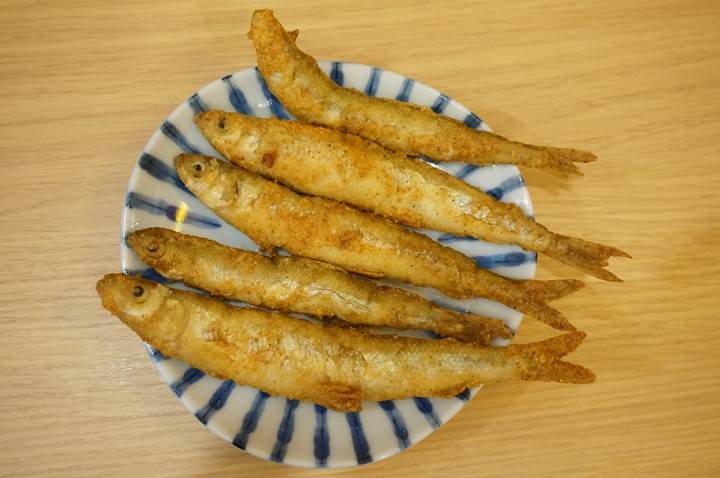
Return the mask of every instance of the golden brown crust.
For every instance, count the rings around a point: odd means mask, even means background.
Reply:
[[[501,321],[470,314],[463,314],[443,308],[419,296],[400,289],[378,285],[366,279],[352,275],[337,267],[302,257],[269,257],[253,252],[232,248],[204,238],[188,235],[162,228],[149,228],[128,234],[128,243],[138,254],[142,260],[164,276],[207,291],[213,295],[287,312],[303,313],[323,318],[336,317],[355,324],[392,327],[400,329],[424,329],[463,340],[487,344],[492,337],[510,338],[510,331]]]
[[[547,254],[605,280],[617,280],[615,276],[602,269],[609,256],[625,254],[616,249],[556,234],[526,216],[517,205],[499,202],[477,188],[422,161],[388,149],[356,136],[320,127],[272,118],[258,118],[215,110],[197,114],[194,121],[213,147],[234,163],[257,174],[274,179],[300,192],[327,197],[382,215],[407,225],[447,232],[461,236],[470,236],[502,244],[515,243],[526,249]]]
[[[477,267],[473,261],[459,252],[444,246],[423,235],[409,231],[400,225],[325,198],[302,196],[279,184],[222,161],[206,156],[183,154],[176,158],[175,165],[181,179],[192,192],[226,221],[246,233],[258,243],[281,247],[295,254],[331,263],[350,271],[368,275],[390,277],[422,287],[433,287],[452,297],[464,298],[480,296],[499,301],[535,317],[557,328],[573,330],[572,325],[556,310],[546,304],[542,282],[535,282],[529,289],[526,282],[507,279]],[[579,280],[565,280],[566,292],[583,287]],[[554,280],[547,285],[554,292],[561,289]]]
[[[484,383],[512,380],[546,380],[587,384],[595,379],[593,373],[578,365],[563,362],[559,359],[576,347],[585,335],[581,333],[567,334],[541,343],[500,348],[488,348],[447,339],[434,341],[368,334],[352,329],[315,324],[278,314],[247,308],[235,308],[212,298],[185,291],[174,290],[146,280],[113,273],[100,280],[97,287],[104,306],[146,341],[166,354],[184,361],[215,376],[232,379],[238,383],[259,388],[271,394],[312,401],[340,411],[359,411],[363,400],[386,400],[420,396],[446,396],[452,392]]]
[[[270,10],[257,10],[252,17],[250,36],[256,49],[258,66],[270,89],[295,116],[304,121],[328,126],[362,136],[395,150],[411,155],[425,155],[442,161],[459,161],[481,164],[506,163],[541,168],[560,177],[581,173],[575,164],[593,161],[597,158],[591,153],[572,149],[536,146],[509,140],[499,135],[470,128],[458,121],[435,113],[428,108],[389,99],[370,97],[356,90],[339,87],[322,72],[314,59],[297,48],[294,36],[287,33]]]
[[[604,280],[614,282],[623,282],[620,278],[608,270],[604,269],[608,264],[611,257],[619,257],[632,258],[629,254],[619,249],[609,246],[588,241],[582,239],[554,234],[554,246],[547,249],[546,254],[564,263],[577,268],[591,275]]]
[[[526,359],[526,364],[547,364],[543,367],[521,366],[521,375],[524,380],[535,380],[552,381],[566,383],[589,383],[595,381],[595,374],[590,370],[560,360],[561,358],[575,350],[582,342],[587,335],[583,332],[576,332],[551,338],[543,341],[525,345],[512,345],[508,346],[513,352],[519,350]]]

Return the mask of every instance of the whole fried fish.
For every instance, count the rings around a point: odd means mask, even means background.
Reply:
[[[303,313],[324,318],[334,317],[358,325],[384,326],[400,329],[429,329],[440,335],[485,344],[493,337],[509,338],[512,334],[502,321],[448,310],[412,293],[400,289],[379,285],[331,265],[302,257],[265,256],[258,253],[232,248],[204,238],[187,235],[164,228],[149,228],[128,234],[128,242],[144,262],[151,266],[164,276],[210,292],[210,294],[282,311]]]
[[[214,110],[198,114],[194,122],[217,151],[236,164],[255,173],[275,179],[300,192],[327,197],[377,213],[413,227],[427,228],[463,236],[469,236],[497,243],[514,243],[526,249],[546,254],[597,277],[611,281],[621,281],[618,277],[603,268],[611,256],[628,256],[624,252],[612,247],[554,233],[526,216],[518,206],[498,201],[482,191],[451,175],[422,161],[388,149],[353,135],[315,126],[272,118],[260,118]]]
[[[352,329],[316,324],[278,314],[247,308],[236,308],[214,299],[165,287],[153,282],[120,274],[109,274],[96,284],[104,306],[143,339],[166,355],[182,360],[216,377],[232,379],[240,384],[256,387],[274,395],[309,401],[343,412],[362,410],[362,400],[386,400],[420,396],[449,397],[467,388],[486,383],[513,380],[537,380],[576,383],[594,382],[594,374],[586,368],[560,360],[563,356],[575,349],[586,335],[580,331],[533,344],[491,348],[458,342],[453,339],[425,340],[363,333]]]
[[[459,252],[385,219],[325,198],[300,195],[284,186],[218,159],[202,155],[182,154],[175,159],[175,166],[182,181],[197,197],[227,222],[245,233],[264,249],[283,248],[291,253],[330,263],[350,271],[374,277],[389,277],[421,287],[432,287],[455,298],[484,297],[498,301],[528,314],[556,328],[574,330],[571,324],[556,310],[547,305],[546,301],[559,298],[582,287],[584,283],[575,280],[535,281],[512,281],[477,267],[473,261]]]
[[[588,152],[565,148],[536,146],[509,140],[496,134],[471,128],[456,120],[435,113],[429,108],[394,100],[372,97],[353,89],[340,87],[321,71],[315,59],[298,49],[295,43],[298,31],[287,32],[270,10],[258,10],[253,13],[249,35],[256,49],[258,68],[271,91],[292,114],[303,121],[327,126],[359,135],[397,151],[412,155],[425,155],[437,160],[467,162],[480,165],[504,163],[540,168],[561,177],[581,173],[575,163],[593,162],[597,156]]]

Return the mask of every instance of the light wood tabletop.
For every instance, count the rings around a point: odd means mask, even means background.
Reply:
[[[370,64],[405,74],[444,91],[481,115],[496,132],[527,142],[593,150],[600,160],[582,168],[586,175],[564,182],[540,171],[524,170],[539,220],[557,231],[621,247],[634,258],[613,260],[610,268],[626,280],[623,284],[602,283],[542,256],[538,278],[575,277],[587,280],[587,288],[557,305],[589,338],[571,358],[599,374],[593,385],[518,383],[488,386],[448,424],[406,452],[359,469],[328,471],[327,475],[410,476],[720,476],[720,328],[716,326],[720,298],[720,4],[708,1],[680,1],[384,2],[227,2],[213,1],[54,2],[3,1],[0,8],[3,27],[0,31],[0,178],[0,411],[0,476],[308,476],[317,472],[280,466],[249,456],[206,431],[167,390],[135,335],[100,307],[94,284],[105,273],[118,271],[120,215],[129,174],[151,133],[182,100],[210,81],[256,62],[246,34],[253,8],[271,7],[286,26],[301,29],[300,46],[318,57]],[[554,335],[548,327],[527,319],[517,339],[520,343]]]

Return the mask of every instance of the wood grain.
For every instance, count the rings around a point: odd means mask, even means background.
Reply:
[[[559,305],[590,337],[573,358],[599,373],[596,385],[512,384],[487,387],[460,415],[425,441],[398,456],[357,470],[328,472],[332,475],[363,473],[367,476],[717,476],[720,472],[720,328],[716,327],[720,290],[720,140],[720,4],[707,1],[578,2],[555,0],[523,2],[335,2],[314,0],[302,3],[267,1],[287,26],[301,28],[300,45],[320,58],[359,61],[401,72],[437,87],[479,113],[498,132],[525,141],[593,150],[601,160],[584,168],[585,176],[566,184],[538,171],[525,171],[539,219],[555,230],[618,246],[634,255],[634,260],[616,260],[611,267],[627,282],[613,285],[588,279],[589,287]],[[0,176],[0,361],[2,365],[0,451],[1,475],[94,476],[309,476],[315,472],[277,466],[248,456],[212,436],[174,400],[143,352],[139,340],[100,307],[93,284],[104,273],[118,270],[120,211],[129,173],[150,134],[179,102],[211,80],[255,62],[246,33],[254,2],[157,1],[151,2],[2,2],[0,40]],[[583,277],[576,272],[543,257],[539,277]],[[518,339],[524,341],[553,334],[548,328],[527,320]]]

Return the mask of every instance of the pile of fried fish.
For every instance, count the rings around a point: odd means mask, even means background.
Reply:
[[[208,296],[121,274],[108,274],[96,284],[104,306],[154,348],[214,375],[290,398],[312,401],[339,411],[359,411],[363,402],[422,396],[448,397],[483,383],[523,379],[587,384],[596,378],[590,370],[562,359],[586,337],[549,303],[583,287],[579,280],[525,281],[507,279],[482,268],[463,254],[406,227],[423,228],[505,244],[513,244],[549,256],[603,280],[621,281],[605,268],[611,256],[630,257],[619,249],[555,233],[525,215],[519,207],[502,202],[419,158],[480,164],[512,164],[542,169],[564,178],[580,172],[576,164],[595,160],[594,154],[573,149],[535,146],[476,129],[415,104],[368,96],[357,90],[340,87],[321,71],[315,59],[296,47],[297,31],[286,31],[269,9],[254,12],[249,35],[256,49],[258,67],[270,90],[299,121],[251,117],[239,113],[211,110],[196,115],[195,124],[226,161],[198,154],[180,154],[174,165],[184,185],[220,217],[255,241],[263,252],[251,252],[163,228],[138,229],[127,237],[129,245],[162,276],[208,292]],[[531,344],[490,347],[492,338],[511,338],[511,331],[502,321],[445,308],[406,290],[376,283],[368,278],[388,278],[421,287],[432,287],[453,298],[482,297],[497,301],[568,333]],[[443,338],[431,340],[373,333],[376,327],[433,331]],[[300,313],[327,320],[314,323],[285,314]],[[263,308],[235,307],[220,299],[238,300]],[[290,252],[291,257],[272,254],[278,247]]]

